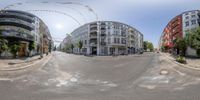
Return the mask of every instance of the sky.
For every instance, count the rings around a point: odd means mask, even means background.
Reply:
[[[11,4],[16,3],[23,3],[20,5],[15,5],[10,7],[9,9],[21,10],[30,12],[30,13],[34,14],[43,20],[48,27],[55,43],[57,46],[63,40],[66,35],[70,33],[75,29],[89,22],[100,20],[116,21],[124,23],[132,26],[141,32],[144,36],[144,40],[152,42],[156,48],[158,46],[158,42],[163,30],[170,20],[177,15],[185,11],[194,10],[200,9],[200,0],[0,0],[0,7],[1,9]],[[76,2],[70,5],[69,2]],[[32,11],[34,10],[42,10],[40,11]],[[50,12],[45,11],[50,9]],[[92,11],[87,8],[90,7]],[[65,3],[68,2],[68,4]]]

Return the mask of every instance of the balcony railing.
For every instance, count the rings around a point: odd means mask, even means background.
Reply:
[[[106,42],[100,42],[101,45],[106,45]]]
[[[0,21],[1,25],[0,23],[1,26],[6,25],[12,25],[25,28],[29,30],[33,30],[34,29],[34,25],[25,21],[17,19],[11,18],[0,18]]]
[[[27,16],[22,14],[14,13],[0,13],[0,18],[17,18],[23,20],[25,20],[29,22],[34,22],[35,21],[33,17]]]
[[[106,37],[106,34],[105,33],[101,33],[100,37],[101,36],[102,37]]]
[[[92,42],[91,41],[90,46],[97,46],[97,42]]]
[[[90,28],[97,28],[97,25],[90,25]]]
[[[90,35],[91,40],[92,39],[96,39],[97,37],[97,35]]]
[[[90,32],[97,32],[97,28],[92,28],[91,27]]]
[[[198,20],[199,26],[200,24],[200,17]]]
[[[13,37],[25,40],[34,41],[34,37],[28,33],[19,32],[13,31],[3,31],[2,34],[4,37]]]

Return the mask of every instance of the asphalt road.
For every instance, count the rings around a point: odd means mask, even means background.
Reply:
[[[200,78],[187,75],[174,69],[173,66],[178,66],[171,63],[165,59],[160,58],[160,54],[152,53],[147,53],[140,55],[133,55],[113,57],[88,57],[68,54],[60,52],[54,52],[52,57],[46,65],[37,70],[35,70],[28,74],[14,79],[1,79],[0,84],[0,100],[200,100],[200,95],[199,97],[200,89]],[[166,69],[170,73],[167,75],[159,75],[161,69]]]

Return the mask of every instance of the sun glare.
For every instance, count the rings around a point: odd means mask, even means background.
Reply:
[[[59,29],[63,29],[63,25],[59,23],[60,24],[56,24],[55,27],[55,28],[61,30]]]

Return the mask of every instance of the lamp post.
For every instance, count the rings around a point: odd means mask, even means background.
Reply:
[[[43,33],[41,33],[42,37],[42,41],[41,50],[40,57],[43,58]]]

